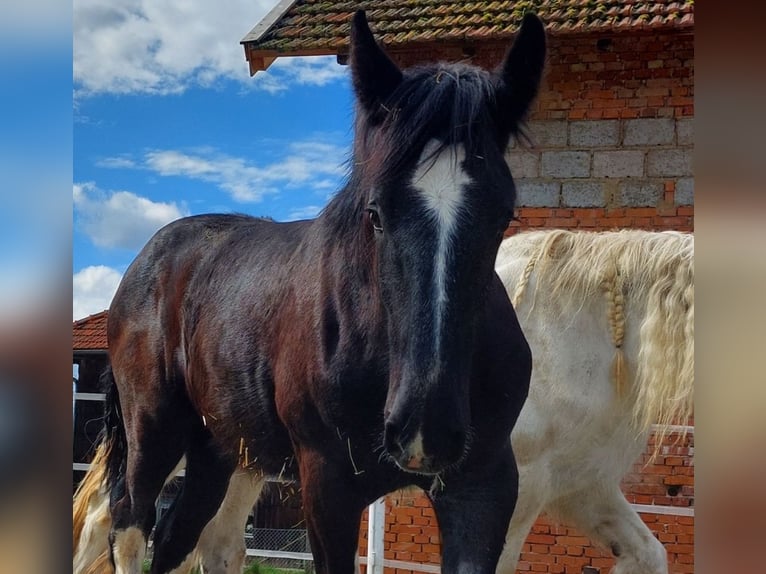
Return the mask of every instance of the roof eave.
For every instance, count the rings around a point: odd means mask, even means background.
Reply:
[[[245,37],[241,40],[240,44],[245,44],[251,42],[256,42],[262,39],[265,34],[270,31],[273,26],[281,19],[296,2],[298,0],[281,0],[264,18],[257,23]]]

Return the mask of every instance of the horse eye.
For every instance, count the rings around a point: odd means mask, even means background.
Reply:
[[[382,233],[383,229],[380,219],[380,215],[375,207],[369,207],[365,210],[367,213],[370,221],[373,227],[374,231],[378,233]]]

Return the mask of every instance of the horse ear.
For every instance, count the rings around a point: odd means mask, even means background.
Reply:
[[[367,111],[374,111],[380,103],[390,95],[402,80],[402,74],[400,70],[378,45],[369,27],[364,10],[358,10],[353,17],[351,28],[350,47],[350,61],[355,92],[359,101]]]
[[[505,137],[517,131],[518,125],[525,117],[539,89],[546,57],[546,43],[544,25],[536,15],[527,13],[523,18],[517,37],[502,63],[494,72],[497,89],[496,95],[499,111],[500,128]]]

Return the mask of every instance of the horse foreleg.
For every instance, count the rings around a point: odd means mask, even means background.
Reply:
[[[217,513],[204,528],[198,543],[197,549],[203,574],[240,574],[243,568],[246,550],[243,533],[249,513],[261,494],[265,481],[262,476],[243,471],[238,471],[231,477],[225,497]]]
[[[441,482],[438,478],[430,492],[431,500],[440,526],[442,541],[442,573],[447,574],[494,574],[503,548],[505,537],[516,501],[518,476],[515,462],[508,445],[497,464],[480,471],[446,477]]]
[[[308,534],[317,574],[354,574],[358,572],[357,555],[359,528],[362,514],[367,502],[360,494],[353,481],[353,472],[349,473],[344,466],[327,461],[320,453],[296,449],[296,457],[299,463],[302,499]]]
[[[574,526],[592,539],[598,544],[610,550],[615,557],[616,564],[612,574],[668,574],[667,554],[663,546],[655,537],[626,500],[616,484],[600,488],[594,487],[569,495],[565,499],[557,501],[555,507],[550,508],[550,512],[567,524]]]

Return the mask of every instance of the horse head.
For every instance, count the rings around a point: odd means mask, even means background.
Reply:
[[[387,338],[389,377],[385,412],[384,448],[403,470],[431,475],[459,462],[468,451],[471,424],[470,383],[475,342],[488,292],[495,280],[494,264],[499,244],[514,212],[515,188],[504,154],[510,138],[519,128],[538,90],[545,59],[545,38],[542,23],[532,15],[526,16],[516,39],[501,65],[493,73],[465,64],[439,64],[400,70],[376,43],[362,11],[352,21],[350,60],[357,107],[352,180],[361,195],[363,235],[367,240]]]

